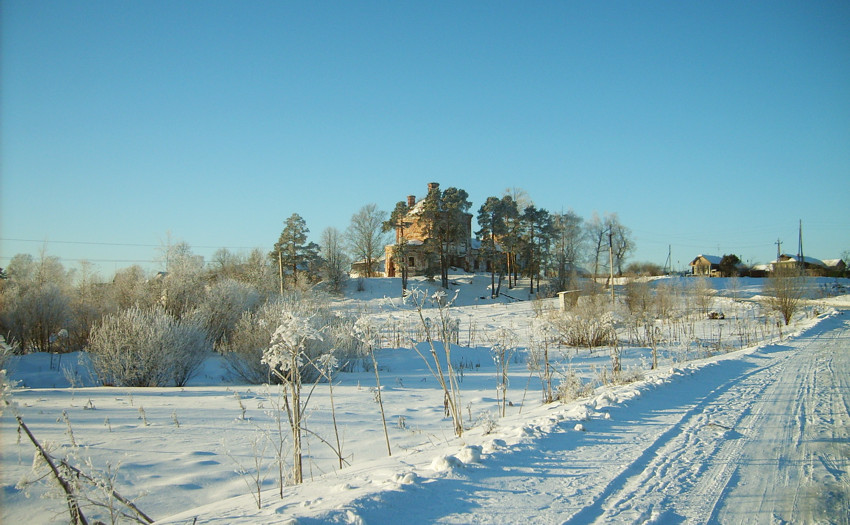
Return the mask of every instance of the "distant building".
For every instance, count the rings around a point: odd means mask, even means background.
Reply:
[[[439,273],[439,261],[434,261],[435,253],[430,245],[433,220],[429,220],[424,213],[424,199],[418,201],[414,195],[408,195],[407,200],[408,211],[401,224],[397,226],[395,244],[385,246],[385,273],[387,277],[395,277],[401,264],[406,264],[410,276],[427,274],[429,266],[433,269],[435,264]],[[473,244],[471,225],[472,215],[464,212],[460,217],[457,226],[461,231],[457,241],[451,243],[445,248],[449,266],[461,268],[468,272],[478,270],[477,248]],[[395,252],[395,246],[404,244],[404,261],[400,261]],[[439,183],[428,183],[428,191],[439,191]]]
[[[806,275],[813,276],[833,276],[837,277],[843,275],[846,270],[846,263],[840,259],[821,260],[805,255],[802,259],[802,265],[805,270]],[[799,267],[801,264],[801,257],[797,255],[781,254],[778,258],[770,263],[771,271],[775,271],[779,268]]]
[[[371,272],[367,272],[367,264],[366,260],[361,260],[351,263],[350,276],[354,278],[361,277],[366,277],[367,275],[371,275],[375,277],[384,277],[385,259],[386,258],[382,257],[372,262]]]
[[[688,264],[691,268],[691,274],[695,276],[716,277],[720,275],[720,264],[723,257],[717,256],[700,254]]]
[[[823,261],[831,275],[837,276],[841,276],[845,275],[847,271],[847,267],[845,262],[841,259],[829,259]]]

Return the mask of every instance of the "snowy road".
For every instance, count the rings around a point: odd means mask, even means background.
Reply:
[[[830,317],[798,337],[756,350],[748,356],[718,361],[699,370],[678,372],[668,384],[644,390],[638,398],[606,409],[603,404],[578,434],[573,428],[560,428],[488,458],[477,468],[465,469],[446,479],[419,486],[416,490],[382,494],[379,498],[357,501],[357,515],[366,523],[381,523],[402,516],[412,494],[431,503],[405,519],[415,523],[743,523],[849,523],[850,515],[850,315]]]

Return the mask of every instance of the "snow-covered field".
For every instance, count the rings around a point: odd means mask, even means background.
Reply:
[[[607,350],[552,348],[561,376],[570,371],[593,388],[586,397],[567,403],[541,404],[541,381],[525,364],[538,319],[557,306],[555,300],[529,301],[527,291],[519,288],[497,302],[482,298],[490,277],[455,275],[458,295],[450,314],[461,322],[453,359],[462,364],[461,396],[466,433],[457,438],[444,411],[443,392],[419,355],[409,345],[377,351],[389,437],[389,456],[375,393],[375,374],[368,371],[337,374],[331,406],[328,384],[317,384],[308,404],[304,452],[304,484],[279,488],[275,446],[282,444],[288,462],[290,438],[278,432],[274,411],[280,404],[279,387],[236,384],[219,361],[212,358],[186,388],[94,388],[77,354],[52,359],[41,353],[11,360],[8,374],[23,385],[11,394],[17,410],[4,409],[0,420],[2,495],[1,523],[68,523],[68,509],[49,478],[32,484],[33,445],[16,431],[15,410],[43,444],[89,473],[114,480],[114,489],[160,523],[645,523],[850,523],[850,324],[848,295],[812,301],[781,337],[758,323],[761,280],[711,281],[718,290],[712,307],[723,310],[727,319],[695,322],[688,342],[669,337],[659,350],[660,368],[649,371],[649,348],[624,346],[623,363],[634,382],[615,385],[601,383],[611,362]],[[364,292],[351,291],[336,307],[365,313],[392,331],[415,327],[414,308],[386,298],[398,295],[397,279],[367,280]],[[515,333],[518,348],[510,364],[506,417],[498,417],[496,369],[490,348],[500,327]],[[747,347],[740,319],[750,319],[769,339]],[[339,429],[343,465],[324,440],[334,442],[333,416]],[[109,522],[108,509],[84,507],[84,512]],[[112,502],[108,497],[91,493],[92,499]]]

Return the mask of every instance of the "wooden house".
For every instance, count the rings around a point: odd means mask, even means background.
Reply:
[[[695,276],[715,277],[720,276],[720,264],[723,257],[717,256],[700,254],[688,264],[691,268],[691,274]]]

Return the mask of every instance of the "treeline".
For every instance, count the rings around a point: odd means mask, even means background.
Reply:
[[[185,242],[171,243],[161,249],[162,271],[153,274],[136,265],[117,271],[111,281],[103,282],[91,263],[82,262],[77,269],[66,269],[59,258],[43,252],[37,257],[27,254],[16,254],[0,273],[0,335],[20,353],[37,351],[68,352],[87,348],[97,327],[107,324],[109,316],[123,317],[123,324],[160,324],[161,333],[155,337],[166,338],[166,332],[188,333],[188,324],[204,333],[207,350],[233,348],[233,332],[246,315],[254,315],[266,305],[287,301],[321,281],[326,292],[339,294],[347,277],[352,259],[367,257],[376,258],[383,252],[385,234],[381,228],[386,215],[371,203],[353,215],[346,233],[331,227],[322,232],[320,244],[309,242],[306,222],[296,213],[288,218],[278,240],[269,251],[255,249],[248,253],[235,253],[225,248],[220,249],[208,260],[193,253],[191,246]],[[162,329],[170,321],[179,323],[182,328]],[[135,339],[144,339],[139,332]]]
[[[626,259],[634,249],[631,231],[621,223],[615,212],[601,217],[595,213],[587,222],[572,210],[562,213],[552,213],[531,203],[522,192],[512,192],[500,197],[488,197],[478,210],[477,221],[480,229],[475,233],[481,243],[480,253],[491,273],[493,296],[498,295],[502,279],[506,277],[509,289],[517,285],[519,275],[528,276],[531,293],[540,292],[543,276],[554,290],[575,289],[577,277],[587,273],[597,276],[602,272],[623,275]]]
[[[212,351],[224,355],[231,371],[246,381],[257,383],[275,379],[261,362],[263,349],[267,346],[283,312],[296,312],[316,324],[326,337],[308,350],[318,356],[338,348],[342,362],[357,363],[361,346],[351,335],[355,319],[331,312],[323,294],[290,276],[283,293],[270,253],[257,249],[243,256],[222,249],[206,264],[183,242],[167,248],[167,271],[152,276],[136,265],[117,272],[110,283],[102,283],[87,263],[78,270],[67,270],[58,258],[44,254],[37,258],[24,253],[13,257],[0,284],[0,333],[16,353],[42,352],[61,353],[87,349],[95,373],[103,384],[126,386],[161,386],[186,384]]]
[[[375,204],[366,205],[354,214],[345,232],[330,227],[321,232],[319,244],[309,241],[307,223],[296,213],[286,219],[281,234],[269,251],[256,249],[244,255],[221,248],[207,261],[193,253],[190,245],[180,242],[162,248],[163,271],[152,275],[135,265],[118,271],[110,282],[103,283],[90,264],[82,263],[78,269],[66,269],[58,258],[43,253],[38,257],[18,253],[0,274],[0,334],[20,352],[40,351],[63,352],[87,349],[97,328],[111,324],[114,330],[124,329],[128,323],[160,327],[160,335],[136,334],[135,338],[193,337],[192,347],[223,352],[234,349],[237,328],[251,322],[261,324],[262,319],[247,319],[267,306],[284,300],[318,283],[329,293],[340,293],[354,261],[360,261],[361,276],[373,276],[393,232],[409,209],[401,202],[390,215]],[[448,287],[449,246],[473,232],[480,241],[479,260],[484,262],[494,281],[493,293],[497,295],[503,278],[511,289],[522,275],[530,277],[532,291],[539,290],[546,277],[557,290],[569,289],[582,263],[595,275],[612,265],[616,272],[622,274],[624,262],[633,248],[630,231],[612,214],[585,220],[573,212],[551,213],[534,205],[521,189],[486,199],[477,212],[478,231],[472,232],[457,227],[457,218],[472,209],[466,191],[457,188],[433,189],[425,200],[424,213],[430,214],[434,252],[443,285]]]

